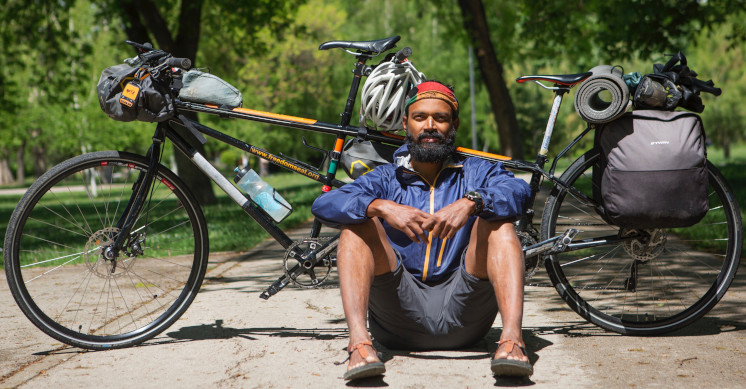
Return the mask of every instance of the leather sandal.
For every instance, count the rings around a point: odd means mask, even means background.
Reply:
[[[384,363],[380,361],[376,362],[366,362],[366,364],[346,371],[343,377],[345,381],[348,381],[378,376],[384,374],[386,369]],[[337,364],[342,364],[349,360],[353,352],[358,351],[363,359],[367,360],[369,354],[365,348],[365,346],[369,346],[372,348],[372,342],[368,341],[364,341],[356,344],[348,349],[348,356],[346,360]],[[379,359],[382,359],[382,353],[376,352]]]
[[[513,352],[514,347],[518,347],[522,351],[525,356],[527,356],[525,348],[514,341],[509,339],[498,341],[498,350],[495,350],[491,357],[491,369],[494,376],[528,377],[533,374],[533,366],[528,362],[504,358],[496,358],[499,348],[502,344],[507,343],[508,347],[507,351],[509,356]]]

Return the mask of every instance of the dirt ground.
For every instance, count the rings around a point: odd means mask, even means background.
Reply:
[[[342,387],[347,384],[341,378],[345,368],[334,364],[346,357],[347,334],[334,272],[326,289],[308,290],[290,286],[269,300],[260,300],[259,293],[280,275],[282,251],[277,244],[266,242],[248,253],[212,253],[204,287],[186,314],[164,333],[138,347],[100,352],[90,352],[65,346],[43,334],[26,319],[10,295],[4,273],[0,279],[0,387],[44,388],[61,387],[154,388],[186,387],[251,388]],[[731,388],[746,387],[746,270],[742,263],[739,275],[724,298],[707,316],[683,330],[663,337],[628,337],[607,332],[588,323],[567,308],[551,287],[527,286],[524,337],[536,372],[529,380],[493,379],[489,369],[489,353],[494,350],[500,331],[499,319],[482,344],[468,350],[441,352],[406,352],[380,347],[388,370],[384,377],[358,382],[353,386],[411,388],[459,388],[501,386],[514,386],[590,388],[594,387]],[[544,275],[539,273],[531,282],[542,284]]]

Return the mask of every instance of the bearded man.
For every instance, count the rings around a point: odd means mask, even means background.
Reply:
[[[387,348],[407,350],[439,350],[465,348],[481,340],[491,328],[499,311],[503,325],[499,341],[491,360],[493,375],[528,376],[534,372],[525,351],[522,333],[524,263],[522,249],[512,223],[524,210],[530,191],[528,186],[500,164],[474,158],[459,158],[455,151],[455,134],[459,124],[459,105],[452,88],[435,81],[426,81],[414,87],[406,103],[403,123],[408,142],[395,153],[395,163],[380,166],[349,184],[320,196],[313,204],[312,211],[324,224],[341,229],[337,261],[343,307],[349,331],[349,363],[344,379],[351,380],[384,374],[386,368],[372,345],[371,336]]]

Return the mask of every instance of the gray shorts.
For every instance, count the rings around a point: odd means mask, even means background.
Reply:
[[[376,276],[371,288],[369,310],[369,325],[372,336],[387,348],[413,350],[435,350],[454,349],[467,347],[482,339],[492,327],[498,311],[494,290],[490,282],[486,280],[481,280],[465,271],[462,254],[461,266],[447,278],[435,284],[423,282],[415,277],[401,265],[401,259],[393,272]]]

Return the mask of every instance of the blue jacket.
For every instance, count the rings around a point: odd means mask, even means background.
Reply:
[[[383,220],[383,225],[394,249],[400,253],[406,269],[424,281],[438,281],[459,267],[462,253],[468,244],[471,229],[477,216],[491,221],[512,219],[522,214],[530,193],[529,185],[505,169],[501,163],[494,163],[476,158],[446,162],[433,183],[429,183],[410,167],[407,146],[403,145],[395,154],[396,162],[379,166],[351,183],[322,195],[316,199],[312,207],[312,213],[324,224],[336,228],[346,225],[361,223],[368,219],[366,212],[369,204],[376,199],[384,199],[415,207],[431,214],[463,197],[466,191],[477,191],[484,200],[484,210],[478,215],[472,216],[464,227],[451,239],[432,239],[427,243],[415,243],[402,232],[392,227]]]

